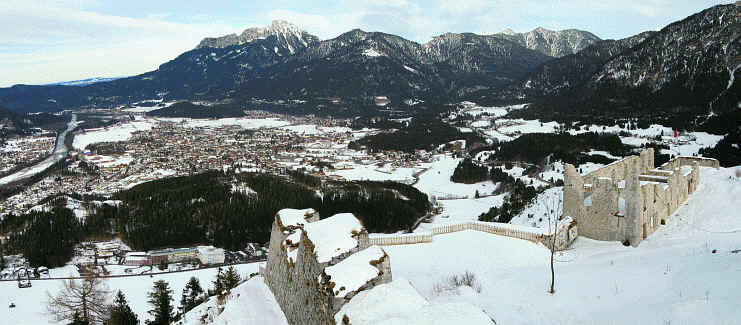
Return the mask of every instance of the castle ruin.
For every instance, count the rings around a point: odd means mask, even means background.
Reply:
[[[579,226],[579,234],[594,239],[600,240],[629,242],[634,247],[651,234],[696,190],[700,182],[699,166],[719,168],[719,162],[715,159],[681,156],[672,159],[658,168],[654,168],[654,150],[650,148],[641,152],[639,156],[629,156],[582,176],[573,165],[567,163],[564,173],[564,186],[563,215],[573,217]]]
[[[338,214],[322,220],[314,209],[283,209],[277,213],[272,227],[268,259],[266,269],[260,269],[266,283],[273,293],[279,305],[290,324],[336,324],[335,315],[356,293],[392,281],[389,257],[381,247],[368,245],[368,233],[357,218],[349,213]]]

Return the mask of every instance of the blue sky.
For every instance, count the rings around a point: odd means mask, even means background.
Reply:
[[[604,39],[626,37],[648,30],[657,30],[670,23],[717,4],[733,3],[733,0],[517,0],[432,0],[424,1],[402,0],[269,1],[233,0],[229,1],[119,0],[1,0],[0,8],[0,88],[20,83],[37,84],[97,77],[128,76],[156,69],[159,65],[194,47],[202,38],[240,32],[247,27],[266,26],[274,19],[285,19],[323,39],[328,39],[354,28],[391,33],[422,43],[444,32],[473,32],[481,34],[497,33],[508,27],[519,32],[531,30],[539,26],[554,30],[572,28],[587,30]]]

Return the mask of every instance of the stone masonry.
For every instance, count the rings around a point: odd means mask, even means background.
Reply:
[[[639,156],[630,156],[582,176],[573,165],[567,164],[564,173],[564,186],[563,215],[573,217],[579,226],[579,234],[592,239],[614,241],[627,241],[634,247],[658,228],[697,188],[700,181],[699,166],[719,168],[719,162],[714,159],[695,157],[676,157],[658,168],[654,167],[654,150],[650,148],[641,152]]]
[[[271,290],[290,324],[303,325],[335,324],[334,316],[344,304],[360,291],[369,289],[379,284],[390,282],[392,278],[389,258],[381,247],[376,246],[368,247],[367,232],[356,218],[350,214],[337,215],[320,221],[318,213],[312,209],[299,210],[285,209],[278,212],[272,227],[268,259],[266,269],[262,270],[266,283]],[[343,261],[356,254],[366,260],[353,259],[352,263],[359,263],[361,267],[370,268],[372,276],[358,280],[356,274],[338,274],[325,271],[332,270],[357,269],[357,265],[347,268],[343,266]],[[327,230],[337,233],[328,236]],[[329,237],[336,235],[336,241]]]

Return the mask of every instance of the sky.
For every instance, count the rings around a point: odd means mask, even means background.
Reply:
[[[114,77],[135,75],[156,69],[160,65],[195,47],[201,39],[240,32],[248,27],[267,26],[274,19],[287,20],[321,39],[330,39],[354,28],[391,33],[421,43],[446,32],[472,32],[480,34],[493,34],[509,28],[520,33],[539,27],[555,30],[574,28],[589,31],[604,39],[624,38],[648,30],[658,30],[670,23],[715,5],[735,2],[731,0],[573,0],[396,0],[270,1],[236,0],[223,1],[159,0],[1,0],[0,5],[0,88],[18,84],[41,84],[97,77]]]

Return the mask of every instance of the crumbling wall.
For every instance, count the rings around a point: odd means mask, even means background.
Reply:
[[[367,230],[353,235],[358,241],[358,246],[348,252],[335,257],[327,263],[318,263],[314,244],[308,237],[302,227],[284,227],[280,221],[278,214],[272,226],[268,260],[263,273],[266,283],[274,295],[289,324],[299,325],[320,325],[335,324],[334,315],[356,292],[341,299],[336,298],[332,292],[328,279],[324,271],[326,267],[336,264],[353,254],[368,247]],[[385,253],[383,258],[373,265],[380,270],[379,275],[361,287],[358,291],[366,290],[378,284],[391,282],[391,270],[389,258]],[[287,237],[300,233],[300,239],[297,246],[286,242]],[[319,220],[317,216],[306,221],[313,222]]]
[[[273,293],[280,307],[290,324],[305,324],[309,325],[334,324],[333,314],[329,302],[331,301],[327,293],[318,283],[318,278],[324,268],[315,258],[313,246],[301,229],[290,230],[279,226],[279,218],[275,219],[272,228],[268,259],[264,277],[266,283]],[[288,258],[288,250],[292,249],[283,245],[284,240],[296,231],[301,231],[301,239],[297,248],[292,248],[297,250],[295,262]]]
[[[619,208],[619,197],[617,188],[609,178],[598,178],[593,185],[593,191],[589,199],[592,203],[586,207],[585,215],[576,220],[579,225],[579,233],[589,238],[605,240],[622,240],[622,235],[620,230],[620,226],[622,217],[618,216]]]
[[[564,215],[574,217],[579,225],[579,232],[587,237],[600,240],[628,240],[635,247],[645,238],[657,230],[662,223],[670,215],[697,189],[700,183],[699,166],[718,168],[717,160],[708,158],[679,156],[673,159],[658,168],[654,168],[653,149],[645,149],[639,156],[631,156],[594,171],[583,177],[574,173],[574,167],[567,164],[564,176]]]

